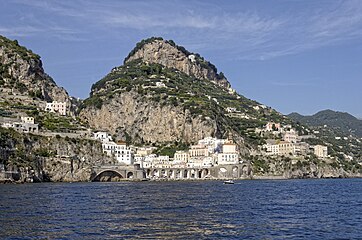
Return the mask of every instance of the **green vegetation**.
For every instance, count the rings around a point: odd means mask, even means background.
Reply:
[[[30,89],[29,94],[30,96],[34,98],[42,99],[43,101],[44,97],[41,91],[40,90],[36,90],[35,92],[31,90]]]
[[[316,127],[320,127],[326,125],[329,127],[341,132],[345,135],[351,135],[349,134],[355,135],[362,138],[362,121],[347,113],[340,112],[336,112],[331,110],[325,110],[317,113],[311,116],[303,116],[297,113],[293,113],[289,115],[289,117],[301,123],[311,126]]]
[[[80,129],[81,127],[80,123],[76,120],[68,116],[59,116],[55,114],[51,113],[43,113],[37,116],[35,111],[29,114],[30,115],[35,117],[35,122],[39,123],[39,127],[44,128],[51,131],[64,132],[74,131]]]
[[[253,165],[253,171],[256,173],[262,173],[260,174],[266,173],[268,172],[270,167],[269,166],[268,162],[266,160],[257,158],[251,162],[253,163],[252,167]]]
[[[189,148],[189,144],[188,143],[180,142],[176,142],[172,143],[164,144],[158,147],[154,152],[156,154],[164,156],[168,156],[171,158],[173,158],[176,151],[185,150],[186,150]]]
[[[34,53],[30,50],[24,47],[19,45],[18,41],[16,40],[13,41],[2,36],[0,36],[0,47],[4,47],[7,49],[5,50],[10,50],[15,52],[21,56],[24,60],[36,59],[39,60],[40,58],[40,56]]]

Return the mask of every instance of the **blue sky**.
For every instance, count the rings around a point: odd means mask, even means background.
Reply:
[[[0,34],[12,39],[18,39],[20,43],[41,55],[46,72],[50,75],[73,96],[84,98],[88,96],[91,85],[102,78],[114,67],[122,64],[123,60],[139,40],[153,36],[161,36],[166,39],[172,39],[192,52],[197,52],[216,65],[218,70],[224,72],[231,84],[240,94],[270,106],[285,114],[295,111],[304,114],[311,114],[327,108],[351,113],[362,118],[362,1],[316,0],[210,1],[164,0],[95,1],[87,0],[52,1],[38,0],[0,0]]]

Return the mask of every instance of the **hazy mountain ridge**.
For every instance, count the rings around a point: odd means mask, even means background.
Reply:
[[[306,125],[315,126],[322,126],[326,125],[330,127],[335,128],[347,135],[352,134],[362,138],[362,121],[350,114],[345,112],[341,112],[330,110],[324,110],[310,116],[304,116],[297,113],[292,113],[287,116],[294,120]]]

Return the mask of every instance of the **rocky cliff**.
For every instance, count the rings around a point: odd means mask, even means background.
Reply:
[[[57,86],[53,79],[45,73],[39,56],[24,47],[20,46],[16,40],[12,41],[4,37],[0,36],[0,83],[2,92],[11,92],[17,94],[27,95],[31,97],[35,97],[47,101],[69,101],[69,97],[66,91],[62,88]]]
[[[142,59],[143,62],[157,63],[169,68],[174,68],[187,74],[187,75],[194,76],[198,79],[203,80],[208,80],[216,83],[226,88],[230,88],[230,84],[222,73],[218,74],[217,69],[214,65],[207,61],[198,54],[191,53],[184,48],[175,44],[172,40],[168,41],[164,40],[161,38],[151,38],[142,41],[136,45],[136,48],[132,50],[128,57],[125,59],[125,63],[138,59]]]
[[[215,122],[206,120],[199,117],[193,117],[190,112],[179,106],[167,105],[163,105],[159,102],[152,101],[150,95],[142,96],[135,91],[131,91],[120,94],[116,94],[104,104],[100,109],[94,108],[88,108],[82,111],[80,116],[87,121],[93,128],[100,129],[106,129],[124,139],[128,136],[132,139],[132,142],[141,143],[169,142],[180,141],[181,139],[185,142],[194,142],[207,136],[216,135],[217,127]]]
[[[0,128],[0,162],[4,164],[7,170],[20,171],[20,181],[29,181],[30,178],[36,181],[89,181],[91,177],[91,169],[94,165],[104,163],[108,164],[115,162],[102,153],[101,142],[92,140],[56,137],[46,137],[29,134],[21,134],[13,130]]]

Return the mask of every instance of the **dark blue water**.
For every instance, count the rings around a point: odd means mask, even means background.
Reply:
[[[225,185],[216,181],[190,182],[164,182],[76,183],[8,185],[0,185],[0,239],[148,239],[362,239],[362,179],[340,179],[334,180],[241,181],[234,185]]]

